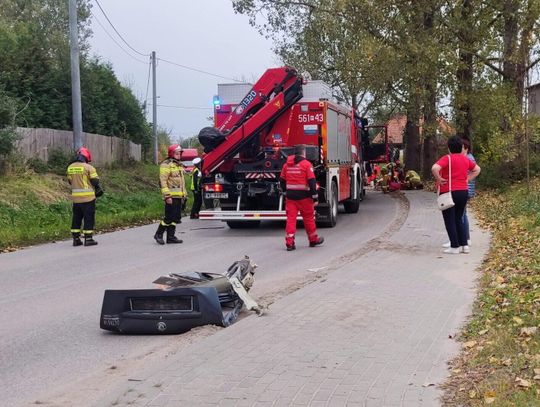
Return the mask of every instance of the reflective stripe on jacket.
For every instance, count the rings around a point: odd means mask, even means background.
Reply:
[[[303,157],[289,156],[281,172],[280,178],[285,181],[286,194],[287,198],[295,200],[309,198],[317,194],[315,187],[315,177],[313,167],[311,163]]]
[[[175,160],[170,158],[163,161],[160,166],[160,185],[162,196],[165,198],[169,197],[178,198],[182,198],[186,196],[186,192],[183,166]]]
[[[96,197],[94,188],[90,180],[93,179],[99,179],[96,169],[91,164],[80,162],[74,162],[67,167],[67,177],[71,187],[71,198],[74,203],[84,203],[93,201]]]

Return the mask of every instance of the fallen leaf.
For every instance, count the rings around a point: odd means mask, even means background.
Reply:
[[[523,324],[523,320],[520,318],[515,316],[515,317],[512,318],[514,321],[515,322],[519,325],[522,325]]]
[[[421,386],[426,387],[435,386],[435,384],[433,383],[425,383]]]
[[[505,281],[503,277],[498,275],[495,280],[496,280],[496,282],[500,284],[504,282]]]
[[[540,368],[534,368],[533,370],[536,375],[540,375]]]
[[[477,342],[473,340],[474,341],[469,341],[464,343],[463,346],[468,349],[473,348],[475,345],[476,347]]]
[[[507,359],[502,361],[502,364],[505,366],[510,366],[511,364],[511,359],[509,358]]]
[[[531,387],[531,383],[528,381],[524,379],[517,377],[516,376],[515,382],[518,386],[527,388]]]
[[[535,334],[537,332],[538,328],[536,327],[525,327],[520,329],[520,336],[531,336]]]
[[[470,390],[469,393],[469,398],[473,399],[476,398],[477,394],[475,390]]]
[[[496,393],[493,391],[488,391],[484,393],[484,400],[485,404],[491,404],[495,401],[496,397]]]

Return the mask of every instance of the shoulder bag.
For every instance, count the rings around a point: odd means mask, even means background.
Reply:
[[[438,195],[437,202],[437,206],[439,210],[443,211],[450,208],[454,206],[455,204],[452,198],[451,190],[451,157],[449,153],[448,157],[449,163],[449,173],[448,177],[449,187],[449,192],[444,193],[440,195],[440,186],[438,183],[437,190]]]

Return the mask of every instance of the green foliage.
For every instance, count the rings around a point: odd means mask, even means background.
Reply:
[[[67,153],[62,150],[58,149],[53,149],[49,151],[49,155],[47,164],[49,171],[50,171],[58,175],[66,175],[66,169],[73,160],[73,155]]]
[[[14,144],[18,137],[14,130],[13,126],[16,113],[15,108],[16,104],[14,100],[6,95],[3,91],[0,90],[0,156],[5,156],[13,152]]]
[[[0,73],[0,88],[5,89],[6,95],[16,102],[16,108],[20,111],[15,120],[15,125],[23,127],[41,127],[68,130],[72,127],[70,76],[70,60],[67,21],[68,2],[63,0],[1,0],[0,5],[0,57],[2,61],[2,69]],[[86,0],[78,1],[80,44],[82,50],[80,64],[83,119],[83,129],[88,132],[125,138],[148,147],[151,139],[150,130],[140,104],[129,88],[122,85],[115,76],[111,66],[96,59],[89,58],[86,54],[89,31],[90,2]],[[0,111],[2,107],[2,99],[0,95]]]
[[[42,174],[48,172],[49,170],[47,163],[38,157],[33,157],[29,159],[28,159],[26,163],[27,167],[35,172],[39,174]]]

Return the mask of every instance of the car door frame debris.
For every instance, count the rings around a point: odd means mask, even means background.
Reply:
[[[153,282],[159,288],[149,289],[105,290],[100,321],[100,329],[126,334],[175,334],[185,332],[195,327],[210,324],[227,327],[236,321],[244,305],[261,317],[263,310],[248,293],[254,282],[254,274],[257,267],[246,255],[244,259],[236,261],[222,274],[190,271],[192,272],[174,273],[160,277]]]

